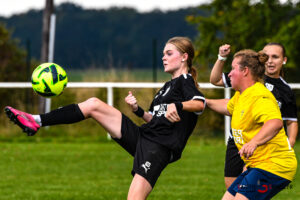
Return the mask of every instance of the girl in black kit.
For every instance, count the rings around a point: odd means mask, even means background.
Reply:
[[[49,113],[38,115],[33,115],[20,111],[8,106],[5,109],[7,116],[18,125],[29,135],[34,135],[42,125],[43,126],[74,123],[91,117],[109,132],[112,138],[134,157],[134,162],[132,171],[133,179],[128,194],[128,199],[146,199],[149,194],[152,190],[163,169],[170,163],[179,159],[188,139],[196,125],[197,117],[204,109],[205,105],[205,100],[202,94],[198,89],[198,85],[196,79],[196,70],[192,66],[192,60],[194,56],[194,49],[190,39],[183,37],[173,37],[166,44],[163,51],[163,59],[164,71],[172,75],[172,80],[168,81],[159,91],[156,95],[150,107],[149,112],[144,112],[144,110],[138,106],[136,99],[130,91],[125,100],[135,114],[142,118],[148,123],[138,126],[127,117],[115,108],[108,105],[102,101],[96,98],[91,98],[81,103],[69,105],[52,111]]]
[[[291,147],[293,147],[295,143],[298,131],[297,112],[296,100],[293,92],[290,87],[285,81],[282,77],[283,73],[282,67],[286,64],[287,60],[285,53],[285,49],[283,45],[279,43],[270,43],[265,46],[263,50],[269,57],[268,61],[266,62],[265,69],[264,83],[267,88],[272,92],[276,99],[281,112],[282,118],[285,123],[286,131]],[[227,189],[236,178],[243,170],[243,162],[239,156],[237,147],[235,145],[232,136],[229,136],[226,154],[225,167],[225,184]],[[226,58],[230,52],[230,45],[226,44],[221,46],[220,45],[218,58],[211,72],[210,81],[213,84],[219,86],[231,87],[231,83],[227,73],[222,73],[223,68]]]

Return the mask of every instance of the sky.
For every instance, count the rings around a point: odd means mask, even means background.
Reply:
[[[108,8],[114,6],[124,7],[124,6],[128,7],[132,7],[136,8],[139,12],[147,12],[157,8],[161,10],[175,10],[179,8],[184,8],[192,6],[197,6],[204,3],[209,3],[213,0],[54,0],[54,4],[57,5],[61,4],[63,2],[70,2],[78,4],[84,8],[103,9]],[[0,0],[4,2],[2,2],[0,8],[0,16],[8,17],[14,14],[24,13],[31,9],[43,9],[45,5],[46,0]]]

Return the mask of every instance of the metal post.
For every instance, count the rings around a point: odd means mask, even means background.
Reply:
[[[108,105],[113,106],[113,87],[112,86],[108,86],[107,89],[107,101]],[[111,137],[109,133],[107,133],[107,139],[110,140],[111,140]]]
[[[50,18],[50,28],[49,43],[49,47],[48,62],[51,63],[53,62],[54,56],[54,50],[55,34],[55,27],[56,15],[54,14],[52,14]],[[45,105],[45,113],[50,112],[51,108],[51,98],[46,98]]]
[[[30,72],[31,64],[31,43],[29,39],[27,39],[26,42],[26,49],[27,53],[26,60],[26,76],[27,81],[31,81],[31,76]],[[26,109],[29,110],[29,105],[33,105],[30,102],[30,96],[29,91],[26,91],[25,96],[26,94]]]
[[[227,146],[227,142],[230,134],[230,125],[231,117],[227,116],[224,117],[225,125],[225,143]],[[231,88],[225,88],[224,91],[224,95],[225,99],[230,99],[231,97]]]
[[[51,14],[50,21],[50,27],[49,44],[49,53],[48,60],[49,62],[53,62],[54,58],[54,47],[55,37],[56,21],[56,16],[55,14]]]
[[[41,57],[41,61],[42,63],[50,61],[49,60],[49,42],[50,32],[51,14],[53,13],[54,9],[54,0],[46,0],[46,3],[43,15],[43,19],[42,36],[42,40]],[[45,113],[46,111],[46,98],[40,96],[39,99],[39,113]]]

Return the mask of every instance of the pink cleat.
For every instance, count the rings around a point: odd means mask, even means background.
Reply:
[[[23,131],[23,132],[27,133],[28,136],[33,136],[37,132],[40,127],[40,125],[38,125],[30,114],[20,111],[9,106],[6,106],[5,108],[5,112],[9,119],[18,125]]]

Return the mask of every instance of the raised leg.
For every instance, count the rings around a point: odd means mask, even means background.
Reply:
[[[92,118],[98,122],[103,128],[107,130],[112,137],[120,139],[121,137],[121,127],[122,115],[120,111],[113,107],[96,98],[93,97],[83,102],[78,104],[81,111],[85,117],[86,118]]]
[[[129,189],[128,195],[127,199],[130,200],[145,200],[152,190],[152,187],[148,181],[143,177],[138,174],[135,174]]]

